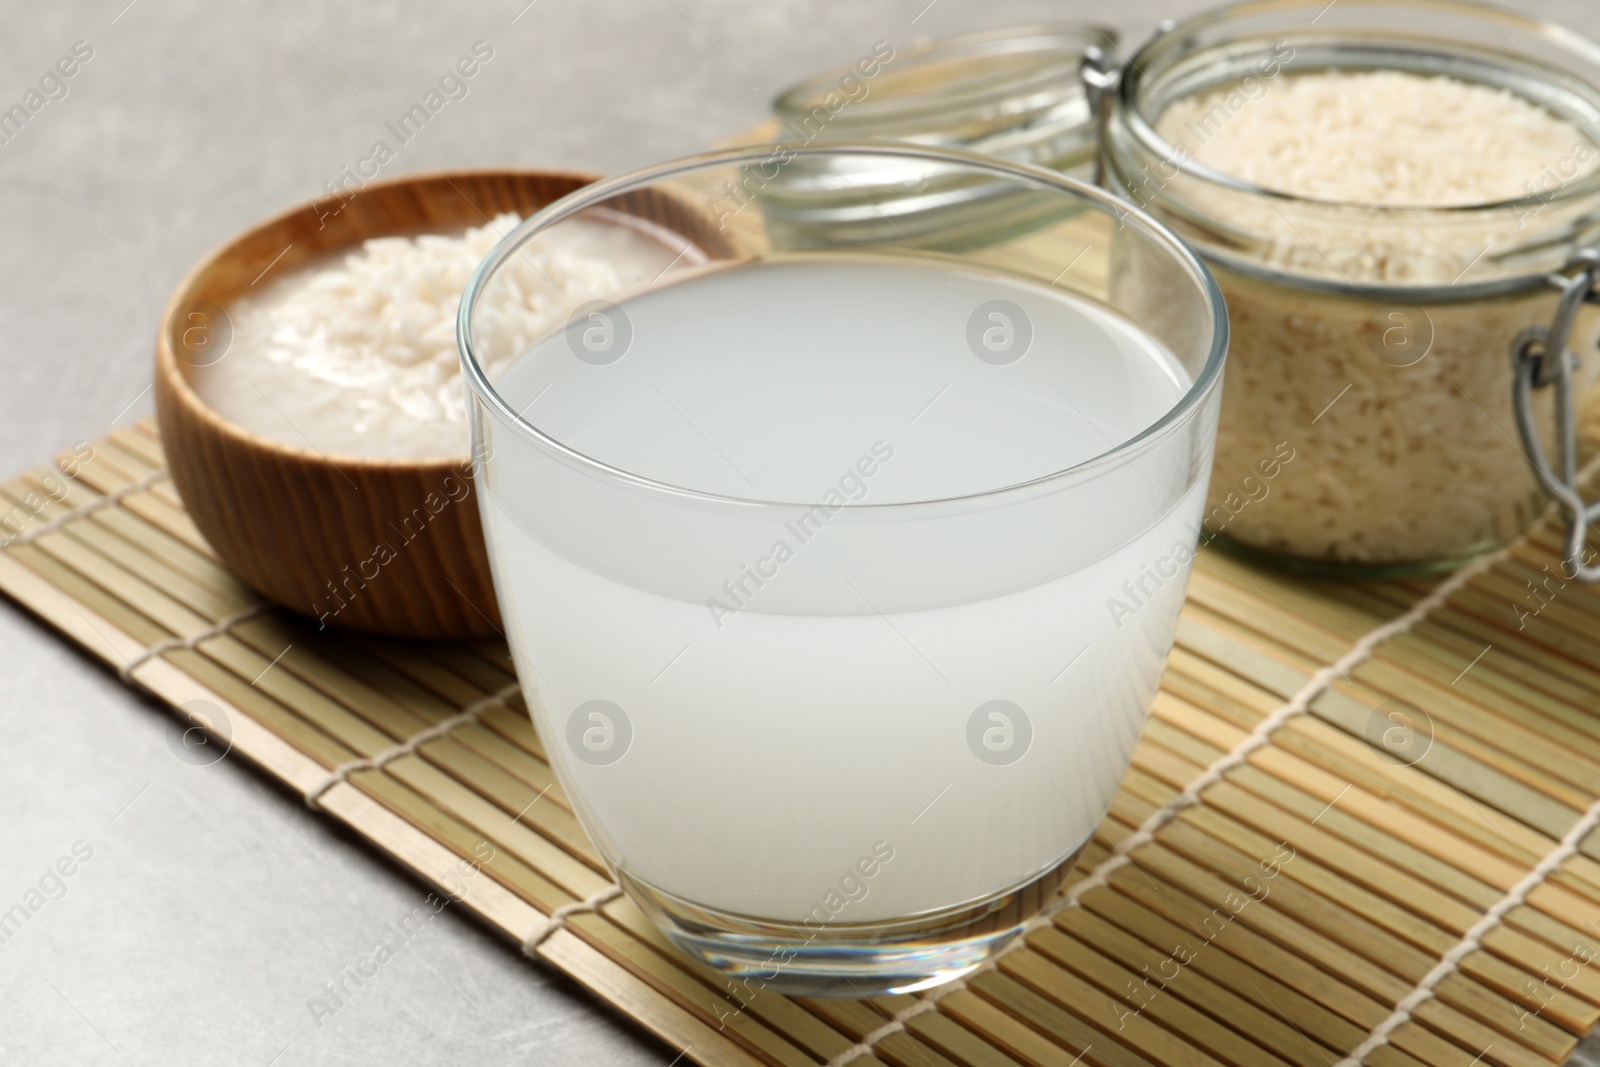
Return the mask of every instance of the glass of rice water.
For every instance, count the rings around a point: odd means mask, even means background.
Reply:
[[[666,164],[589,186],[522,223],[479,269],[463,298],[459,324],[484,524],[506,631],[535,723],[568,803],[627,893],[680,948],[754,990],[855,997],[930,987],[976,968],[1047,907],[1110,804],[1137,741],[1171,644],[1202,517],[1227,340],[1225,307],[1208,271],[1162,226],[1103,192],[1053,173],[968,154],[905,145],[736,148]],[[581,219],[630,229],[618,256],[642,233],[672,253],[654,280],[572,308],[563,330],[537,338],[502,329],[504,301],[557,299],[573,266],[541,251],[541,235]],[[550,286],[532,295],[511,280],[518,257],[536,264]]]

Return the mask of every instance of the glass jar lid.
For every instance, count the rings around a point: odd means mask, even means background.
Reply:
[[[1095,150],[1094,118],[1078,71],[1087,49],[1114,47],[1115,32],[1091,24],[1047,23],[981,31],[926,42],[815,75],[785,90],[773,101],[774,112],[787,128],[776,136],[787,142],[835,141],[882,138],[965,149],[1065,171],[1092,161]]]

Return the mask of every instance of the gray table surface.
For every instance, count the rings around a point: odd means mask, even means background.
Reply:
[[[1074,0],[763,0],[626,0],[605,5],[559,0],[320,5],[309,0],[97,0],[25,5],[9,0],[0,9],[0,104],[9,107],[80,40],[94,56],[0,153],[0,465],[6,475],[148,411],[151,341],[164,297],[198,256],[251,221],[313,197],[480,39],[494,48],[492,60],[384,173],[473,165],[543,165],[615,172],[693,151],[762,119],[773,92],[808,72],[854,58],[873,44],[1044,18],[1094,18],[1139,41],[1159,19],[1202,9],[1196,0],[1128,0],[1103,6]],[[93,854],[19,934],[0,946],[0,1064],[543,1064],[668,1064],[675,1054],[447,909],[331,1019],[314,1016],[307,1003],[425,895],[425,888],[236,759],[200,768],[174,758],[169,719],[9,602],[0,608],[0,911],[13,905],[74,845]],[[1583,0],[1516,5],[1600,35],[1600,10]]]

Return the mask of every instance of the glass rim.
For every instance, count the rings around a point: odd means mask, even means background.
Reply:
[[[1247,14],[1273,12],[1297,8],[1326,8],[1320,0],[1244,0],[1161,26],[1131,57],[1115,90],[1119,119],[1142,148],[1188,176],[1234,192],[1257,195],[1270,201],[1327,210],[1358,211],[1381,218],[1428,215],[1443,219],[1469,218],[1476,213],[1503,213],[1537,205],[1566,204],[1600,192],[1600,168],[1548,197],[1537,194],[1481,203],[1450,205],[1377,204],[1306,196],[1261,186],[1190,159],[1181,161],[1174,157],[1178,147],[1159,134],[1134,97],[1150,76],[1147,67],[1163,50],[1177,47],[1191,32]],[[1493,27],[1495,18],[1544,37],[1600,65],[1600,42],[1561,24],[1512,11],[1487,0],[1474,0],[1472,7]],[[1347,9],[1402,3],[1420,8],[1460,13],[1460,0],[1342,0]],[[1453,48],[1453,42],[1432,38],[1428,39],[1442,52]],[[1544,69],[1523,55],[1520,61],[1541,74]],[[1598,151],[1600,139],[1589,138]]]
[[[1086,20],[1029,23],[967,32],[916,43],[896,52],[895,72],[900,73],[931,62],[1023,52],[1060,55],[1062,63],[1071,67],[1074,76],[1062,86],[1063,95],[1083,95],[1083,84],[1076,79],[1076,70],[1086,48],[1113,46],[1118,38],[1115,30]],[[851,105],[846,122],[858,114],[862,120],[878,121],[940,113],[953,103],[968,111],[1039,86],[1042,77],[1036,68],[1021,74],[994,74],[963,84],[942,84],[920,92],[866,98]],[[792,121],[809,113],[829,91],[836,89],[841,79],[857,72],[853,65],[844,65],[815,74],[779,92],[770,105],[777,117]]]
[[[941,505],[1009,494],[1075,478],[1133,452],[1194,414],[1220,381],[1229,340],[1229,320],[1221,289],[1202,259],[1162,223],[1135,206],[1098,187],[1049,170],[966,151],[896,142],[859,141],[830,143],[788,148],[796,156],[891,156],[964,166],[1015,179],[1092,203],[1120,223],[1131,225],[1185,269],[1201,293],[1210,316],[1211,338],[1204,364],[1188,389],[1154,423],[1103,452],[1053,472],[1021,482],[952,496],[900,502],[846,502],[838,508],[849,512],[886,511]],[[652,492],[714,504],[767,508],[811,508],[821,501],[781,501],[721,494],[659,481],[601,461],[546,434],[509,404],[489,380],[475,350],[472,317],[487,282],[527,241],[549,227],[613,197],[697,170],[769,159],[776,145],[754,144],[695,154],[597,181],[555,201],[530,216],[499,241],[473,273],[461,297],[457,315],[456,338],[463,379],[475,400],[486,405],[499,420],[536,446],[604,479]],[[550,330],[536,344],[560,331]]]

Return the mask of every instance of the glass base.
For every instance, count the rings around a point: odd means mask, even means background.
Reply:
[[[1013,937],[1056,894],[1075,863],[1081,849],[1022,884],[982,900],[905,919],[873,923],[790,923],[730,914],[696,906],[620,871],[620,884],[675,945],[753,992],[768,991],[788,996],[865,998],[886,993],[908,993],[949,982],[973,970]]]
[[[1453,572],[1499,550],[1513,538],[1483,542],[1458,555],[1444,559],[1413,561],[1351,561],[1301,556],[1278,550],[1257,546],[1234,539],[1223,533],[1206,542],[1237,558],[1308,577],[1358,581],[1407,581],[1435,577]]]

